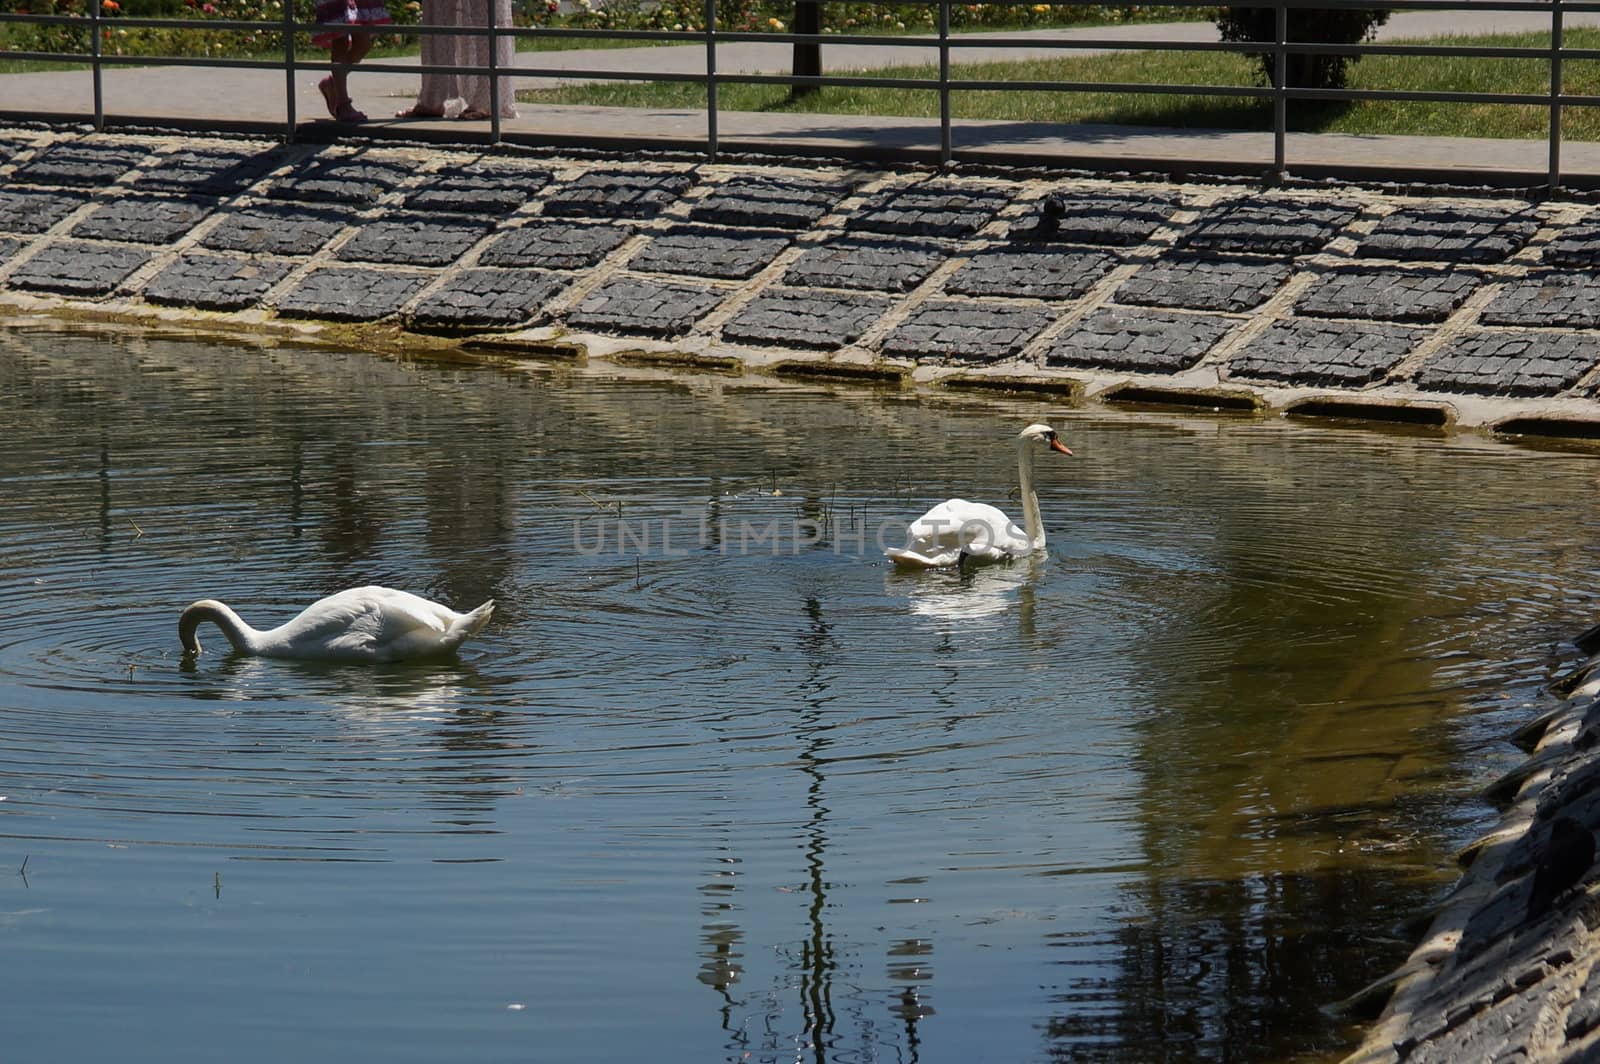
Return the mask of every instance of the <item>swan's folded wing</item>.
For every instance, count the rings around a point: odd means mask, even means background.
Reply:
[[[322,657],[335,658],[369,659],[382,655],[383,649],[400,641],[409,641],[421,635],[434,639],[445,627],[445,622],[427,600],[386,589],[358,588],[330,596],[311,606],[285,628],[294,630],[284,633],[295,646]]]

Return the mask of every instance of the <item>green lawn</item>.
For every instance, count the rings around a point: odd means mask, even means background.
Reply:
[[[1270,129],[1270,103],[1209,95],[1135,95],[1108,93],[1010,92],[968,90],[952,93],[952,111],[956,118],[1240,129]],[[1290,123],[1294,129],[1350,133],[1539,138],[1547,133],[1548,109],[1536,106],[1444,104],[1378,101],[1336,105],[1290,104]],[[1130,52],[1111,55],[954,66],[955,77],[967,80],[1059,81],[1099,83],[1157,83],[1204,86],[1246,86],[1257,84],[1255,68],[1245,56],[1224,53]],[[1371,56],[1352,66],[1351,88],[1368,89],[1541,93],[1549,91],[1548,65],[1539,60]],[[782,86],[724,84],[719,87],[719,106],[724,109],[924,117],[938,117],[938,94],[928,91],[865,88],[831,88],[794,100]],[[519,99],[531,103],[643,107],[704,107],[704,92],[696,85],[630,83],[518,92]],[[1600,95],[1600,63],[1568,60],[1564,65],[1566,92]],[[1529,34],[1471,38],[1440,38],[1416,43],[1546,47],[1549,35]],[[1562,132],[1573,139],[1600,139],[1600,110],[1568,108]],[[1570,29],[1564,39],[1570,48],[1600,49],[1600,29]],[[861,72],[868,77],[935,78],[936,68],[928,66]]]

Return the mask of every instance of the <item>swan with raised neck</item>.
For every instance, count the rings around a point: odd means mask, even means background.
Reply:
[[[1049,450],[1068,455],[1072,454],[1051,426],[1037,422],[1024,428],[1016,438],[1018,478],[1023,511],[1023,527],[1019,528],[998,507],[957,498],[938,504],[909,525],[905,547],[886,550],[885,554],[898,566],[908,568],[929,568],[955,566],[967,560],[989,562],[1005,561],[1043,548],[1047,541],[1034,484],[1034,451]]]

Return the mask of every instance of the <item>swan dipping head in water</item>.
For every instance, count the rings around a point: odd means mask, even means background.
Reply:
[[[197,627],[206,622],[217,624],[236,652],[255,656],[338,662],[382,663],[444,657],[453,653],[464,641],[482,629],[494,610],[492,599],[464,614],[413,594],[377,585],[345,590],[316,601],[287,623],[264,632],[248,625],[227,604],[211,599],[194,602],[182,612],[179,624],[180,639],[185,655],[200,654]]]
[[[1049,425],[1035,423],[1022,430],[1015,440],[1024,525],[1021,529],[996,507],[957,498],[938,504],[908,526],[906,546],[885,551],[897,567],[917,569],[958,566],[964,561],[1003,562],[1044,548],[1045,534],[1033,485],[1033,463],[1035,450],[1048,450],[1067,455],[1072,454]]]

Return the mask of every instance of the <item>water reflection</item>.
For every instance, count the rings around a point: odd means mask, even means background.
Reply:
[[[107,1048],[57,1003],[88,999],[126,1028],[153,1021],[226,1038],[239,1059],[281,1059],[281,1046],[237,1038],[263,1008],[400,1059],[447,1059],[472,1031],[486,1060],[525,1058],[527,1029],[494,1025],[510,1000],[556,1055],[745,1060],[1270,1060],[1337,1050],[1349,1032],[1321,1012],[1405,954],[1390,930],[1451,877],[1450,849],[1485,811],[1460,799],[1495,771],[1499,725],[1523,717],[1548,648],[1594,610],[1593,463],[1587,456],[1208,419],[1126,419],[730,385],[593,379],[567,369],[417,365],[362,356],[0,335],[0,410],[17,444],[0,457],[0,587],[14,607],[0,623],[0,868],[31,855],[30,890],[63,916],[8,929],[18,961],[0,989],[90,1060]],[[225,597],[248,618],[285,618],[321,593],[374,581],[458,605],[496,598],[496,620],[454,663],[355,670],[209,654],[186,667],[176,652],[176,612],[196,597]],[[1051,551],[1024,563],[909,576],[882,564],[874,537],[955,492],[1000,499],[1009,488],[1010,426],[1043,419],[1069,426],[1078,461],[1043,487]],[[264,964],[233,967],[193,930],[197,911]],[[199,1020],[174,1010],[204,989],[210,1007]]]

